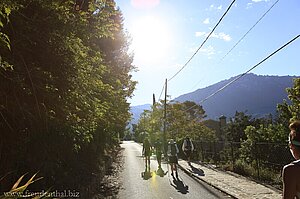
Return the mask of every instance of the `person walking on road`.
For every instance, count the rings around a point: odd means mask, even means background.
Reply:
[[[168,159],[171,169],[171,174],[174,179],[174,171],[176,175],[176,178],[178,178],[177,166],[178,162],[178,158],[177,154],[179,153],[178,147],[176,143],[173,139],[171,139],[168,144]]]
[[[145,158],[145,173],[148,172],[150,172],[150,162],[151,150],[151,146],[150,142],[148,138],[145,138],[143,144],[142,154]]]
[[[283,180],[283,199],[296,199],[294,198],[300,199],[300,121],[294,121],[296,122],[292,122],[289,126],[290,130],[289,139],[289,143],[290,151],[293,156],[296,160],[288,164],[283,167],[283,172],[282,176]]]
[[[156,156],[158,164],[158,170],[162,169],[161,168],[161,164],[162,152],[162,144],[160,140],[158,139],[157,139],[154,145],[155,150],[156,154]]]
[[[190,162],[191,157],[193,150],[194,152],[194,146],[190,138],[187,136],[184,140],[182,146],[182,150],[185,155],[185,156],[187,160],[189,164]]]

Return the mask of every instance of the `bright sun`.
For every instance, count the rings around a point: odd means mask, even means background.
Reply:
[[[165,58],[168,48],[170,44],[170,35],[167,26],[160,19],[150,16],[145,17],[141,18],[134,22],[130,32],[132,37],[132,43],[131,47],[134,52],[136,59],[145,61],[153,63],[161,60]]]

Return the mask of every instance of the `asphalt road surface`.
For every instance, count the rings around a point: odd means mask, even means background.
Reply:
[[[155,155],[151,157],[151,177],[142,177],[141,173],[145,170],[145,165],[143,157],[141,155],[142,151],[142,147],[140,144],[130,141],[124,141],[120,146],[125,149],[123,150],[124,160],[124,165],[123,169],[120,174],[120,178],[122,187],[121,188],[118,195],[118,198],[123,199],[179,199],[183,198],[196,199],[217,199],[224,198],[229,199],[230,197],[208,185],[205,183],[200,183],[192,178],[179,169],[178,168],[179,179],[173,178],[168,171],[167,163],[163,161],[162,165],[165,175],[161,176],[157,175],[155,172],[158,166]]]

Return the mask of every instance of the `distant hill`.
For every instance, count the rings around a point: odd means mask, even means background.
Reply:
[[[250,73],[241,78],[226,88],[224,90],[205,101],[202,105],[207,115],[207,119],[218,119],[221,115],[225,115],[228,118],[233,117],[236,111],[242,111],[255,117],[261,117],[270,114],[276,114],[276,107],[278,103],[282,103],[283,99],[287,99],[287,95],[286,88],[293,86],[293,78],[299,78],[299,76],[268,76],[258,75]],[[187,101],[193,101],[197,103],[216,91],[237,77],[233,77],[229,79],[221,81],[217,83],[204,88],[198,89],[196,91],[182,95],[174,99],[174,101],[182,102]],[[151,104],[143,104],[145,105],[133,106],[131,108],[131,112],[133,115],[133,119],[130,123],[137,123],[141,113],[145,110],[150,110]]]
[[[260,117],[269,114],[276,114],[276,107],[278,103],[282,103],[283,99],[287,99],[286,87],[293,87],[293,78],[300,78],[295,76],[267,76],[257,75],[250,73],[241,78],[217,94],[205,101],[202,105],[209,119],[216,119],[223,115],[230,117],[234,116],[236,111],[247,111],[247,114],[253,115],[255,117]],[[174,99],[174,101],[182,102],[187,101],[193,101],[197,103],[216,91],[237,77],[233,77],[229,79],[221,81],[208,87],[199,89],[193,92],[182,95]]]
[[[132,115],[133,118],[131,122],[129,123],[136,124],[137,124],[141,113],[145,110],[150,110],[151,106],[150,104],[146,104],[142,105],[134,106],[130,107],[130,111]]]

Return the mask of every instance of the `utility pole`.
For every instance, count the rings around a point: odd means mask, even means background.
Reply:
[[[155,98],[155,94],[153,92],[153,107],[154,107],[156,102]]]
[[[166,108],[167,104],[167,78],[165,81],[165,91],[164,106],[164,123],[163,134],[163,138],[164,154],[166,158],[167,156],[167,149],[166,134],[166,114],[167,106]]]
[[[150,122],[152,135],[154,135],[155,134],[154,129],[153,114],[154,116],[155,106],[156,100],[155,99],[155,95],[153,92],[153,101],[152,108],[151,121]]]

